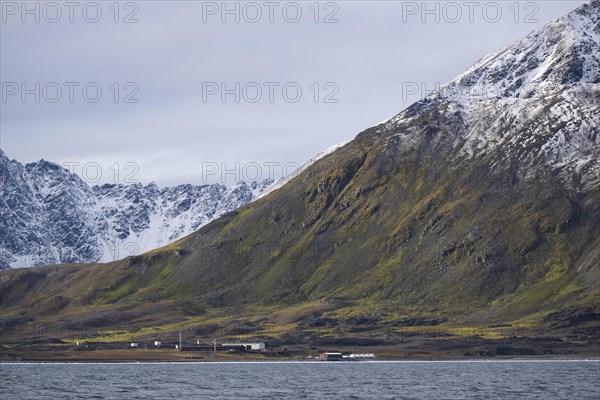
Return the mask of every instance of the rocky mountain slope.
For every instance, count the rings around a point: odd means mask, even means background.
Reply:
[[[428,325],[494,327],[526,326],[531,335],[549,335],[560,330],[561,341],[597,342],[600,310],[600,134],[600,0],[595,0],[486,58],[423,101],[419,101],[386,122],[360,133],[354,140],[315,162],[279,189],[213,221],[193,234],[163,248],[114,263],[83,268],[68,266],[2,272],[2,304],[6,318],[37,318],[39,322],[79,322],[97,327],[119,322],[138,326],[160,325],[163,332],[233,318],[236,324],[277,324],[297,333],[317,326],[333,335],[390,335],[405,325],[425,320]],[[53,316],[39,320],[51,308]]]
[[[44,160],[24,165],[8,158],[0,149],[0,232],[0,268],[69,263],[107,262],[142,253],[167,244],[191,233],[219,216],[251,201],[266,191],[273,182],[267,180],[248,184],[244,182],[232,187],[216,184],[198,186],[182,185],[160,189],[156,184],[113,185],[89,186],[75,174],[56,164]]]

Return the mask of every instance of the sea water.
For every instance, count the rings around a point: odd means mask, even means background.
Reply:
[[[600,361],[476,361],[416,362],[299,362],[177,363],[93,364],[89,363],[65,364],[0,364],[0,398],[4,400],[29,399],[301,399],[537,399],[543,400],[558,399],[600,400]]]

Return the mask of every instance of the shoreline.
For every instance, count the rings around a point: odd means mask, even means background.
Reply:
[[[239,358],[226,360],[214,358],[200,359],[167,359],[163,360],[115,359],[73,359],[69,360],[61,359],[39,359],[17,360],[0,359],[0,365],[24,365],[47,364],[112,364],[116,365],[123,364],[207,364],[211,363],[228,364],[303,364],[311,363],[322,364],[344,364],[367,363],[489,363],[516,362],[520,363],[535,362],[585,362],[600,363],[600,356],[568,356],[547,357],[491,357],[486,359],[482,358],[433,358],[429,359],[419,358],[408,358],[386,357],[368,360],[358,360],[326,361],[322,360],[297,358],[293,359],[261,359]]]

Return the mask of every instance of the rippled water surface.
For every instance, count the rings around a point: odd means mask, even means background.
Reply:
[[[5,399],[182,399],[421,399],[593,399],[600,400],[600,362],[566,361],[546,362],[526,361],[507,361],[503,362],[343,362],[269,363],[168,363],[146,364],[0,364],[0,398]]]

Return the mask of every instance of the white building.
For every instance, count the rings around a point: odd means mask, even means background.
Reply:
[[[139,346],[139,344],[135,342],[132,342],[130,345],[131,348],[138,348]]]
[[[261,342],[235,342],[233,343],[224,343],[221,345],[225,347],[229,346],[233,347],[238,346],[242,347],[242,346],[247,350],[260,351],[264,351],[265,349],[265,343]]]
[[[154,346],[159,347],[160,347],[162,343],[160,342],[162,341],[154,341]]]

